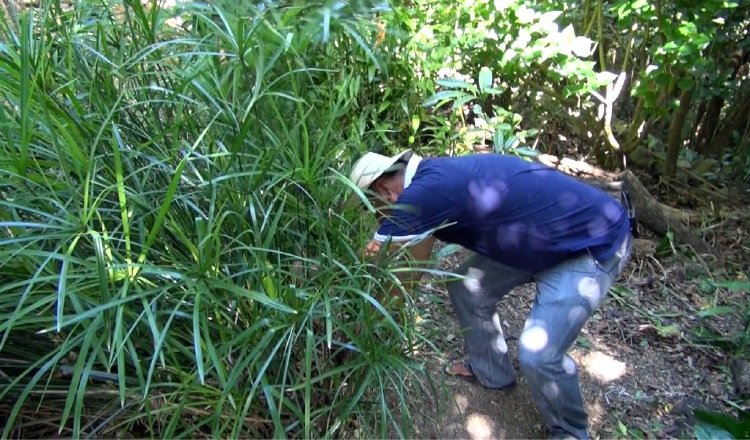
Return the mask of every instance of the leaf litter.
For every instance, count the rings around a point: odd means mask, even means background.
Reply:
[[[709,262],[679,254],[658,257],[659,237],[644,237],[639,239],[630,262],[597,311],[588,322],[569,353],[579,366],[582,391],[589,415],[590,433],[593,438],[681,438],[693,436],[694,409],[726,411],[749,408],[747,398],[740,395],[730,370],[737,347],[734,340],[743,330],[743,311],[748,309],[747,291],[722,287],[718,279],[743,279],[750,271],[750,249],[746,247],[749,215],[740,215],[732,222],[724,222],[712,232],[718,236],[713,245],[722,251],[724,260]],[[420,293],[415,299],[423,324],[440,337],[430,341],[439,350],[425,350],[422,354],[427,370],[440,387],[434,400],[424,401],[425,384],[413,384],[423,388],[408,409],[412,417],[414,435],[418,438],[546,438],[547,430],[522,375],[518,373],[518,386],[510,391],[489,390],[476,383],[446,377],[442,369],[445,362],[465,356],[462,337],[444,285],[439,277],[428,275]],[[505,330],[507,342],[517,371],[518,338],[534,298],[534,285],[530,284],[513,289],[497,306]],[[440,270],[453,270],[470,254],[464,249],[442,246],[437,252]]]

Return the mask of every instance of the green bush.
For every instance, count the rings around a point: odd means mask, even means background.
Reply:
[[[222,8],[189,3],[176,12],[134,2],[80,1],[69,11],[56,1],[7,16],[0,39],[0,174],[0,371],[0,406],[6,419],[3,437],[95,436],[226,437],[349,437],[355,429],[367,436],[386,436],[406,426],[405,385],[423,367],[411,353],[427,339],[407,319],[376,300],[393,273],[360,258],[361,247],[373,229],[356,210],[342,209],[350,188],[343,177],[350,160],[381,133],[360,129],[361,87],[377,87],[369,71],[386,72],[391,59],[372,49],[371,17],[381,10],[362,1],[346,9],[332,9],[330,2],[289,1],[277,6],[248,4],[228,15]]]

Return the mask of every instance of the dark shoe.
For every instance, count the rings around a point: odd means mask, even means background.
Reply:
[[[548,434],[548,440],[579,440],[578,438],[573,435],[569,433],[565,432],[551,432],[551,430]],[[590,437],[586,437],[589,438],[590,440]]]

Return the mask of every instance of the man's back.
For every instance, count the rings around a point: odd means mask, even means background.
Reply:
[[[433,228],[439,228],[434,235],[440,240],[461,245],[508,266],[531,272],[543,270],[574,256],[589,252],[599,261],[607,260],[614,254],[616,246],[629,231],[627,215],[619,203],[605,193],[541,164],[527,162],[516,157],[492,154],[429,158],[421,160],[410,183],[399,197],[397,205],[403,205],[405,209],[396,211],[379,229],[378,235],[400,237],[421,234]]]

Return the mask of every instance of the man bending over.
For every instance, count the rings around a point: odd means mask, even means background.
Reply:
[[[627,213],[619,203],[607,194],[546,166],[506,155],[482,154],[453,157],[423,158],[406,151],[392,157],[367,152],[354,166],[350,176],[360,189],[375,194],[375,207],[385,215],[373,239],[366,247],[367,254],[376,254],[384,243],[410,243],[409,249],[416,260],[428,260],[436,240],[461,245],[474,253],[455,271],[463,277],[448,283],[448,292],[462,329],[468,358],[447,364],[446,372],[452,376],[478,381],[488,388],[509,389],[515,385],[516,376],[496,311],[496,303],[514,287],[534,281],[537,291],[532,308],[519,339],[519,366],[543,415],[551,437],[589,438],[588,419],[581,394],[576,364],[566,353],[625,265],[631,253],[632,239]]]

